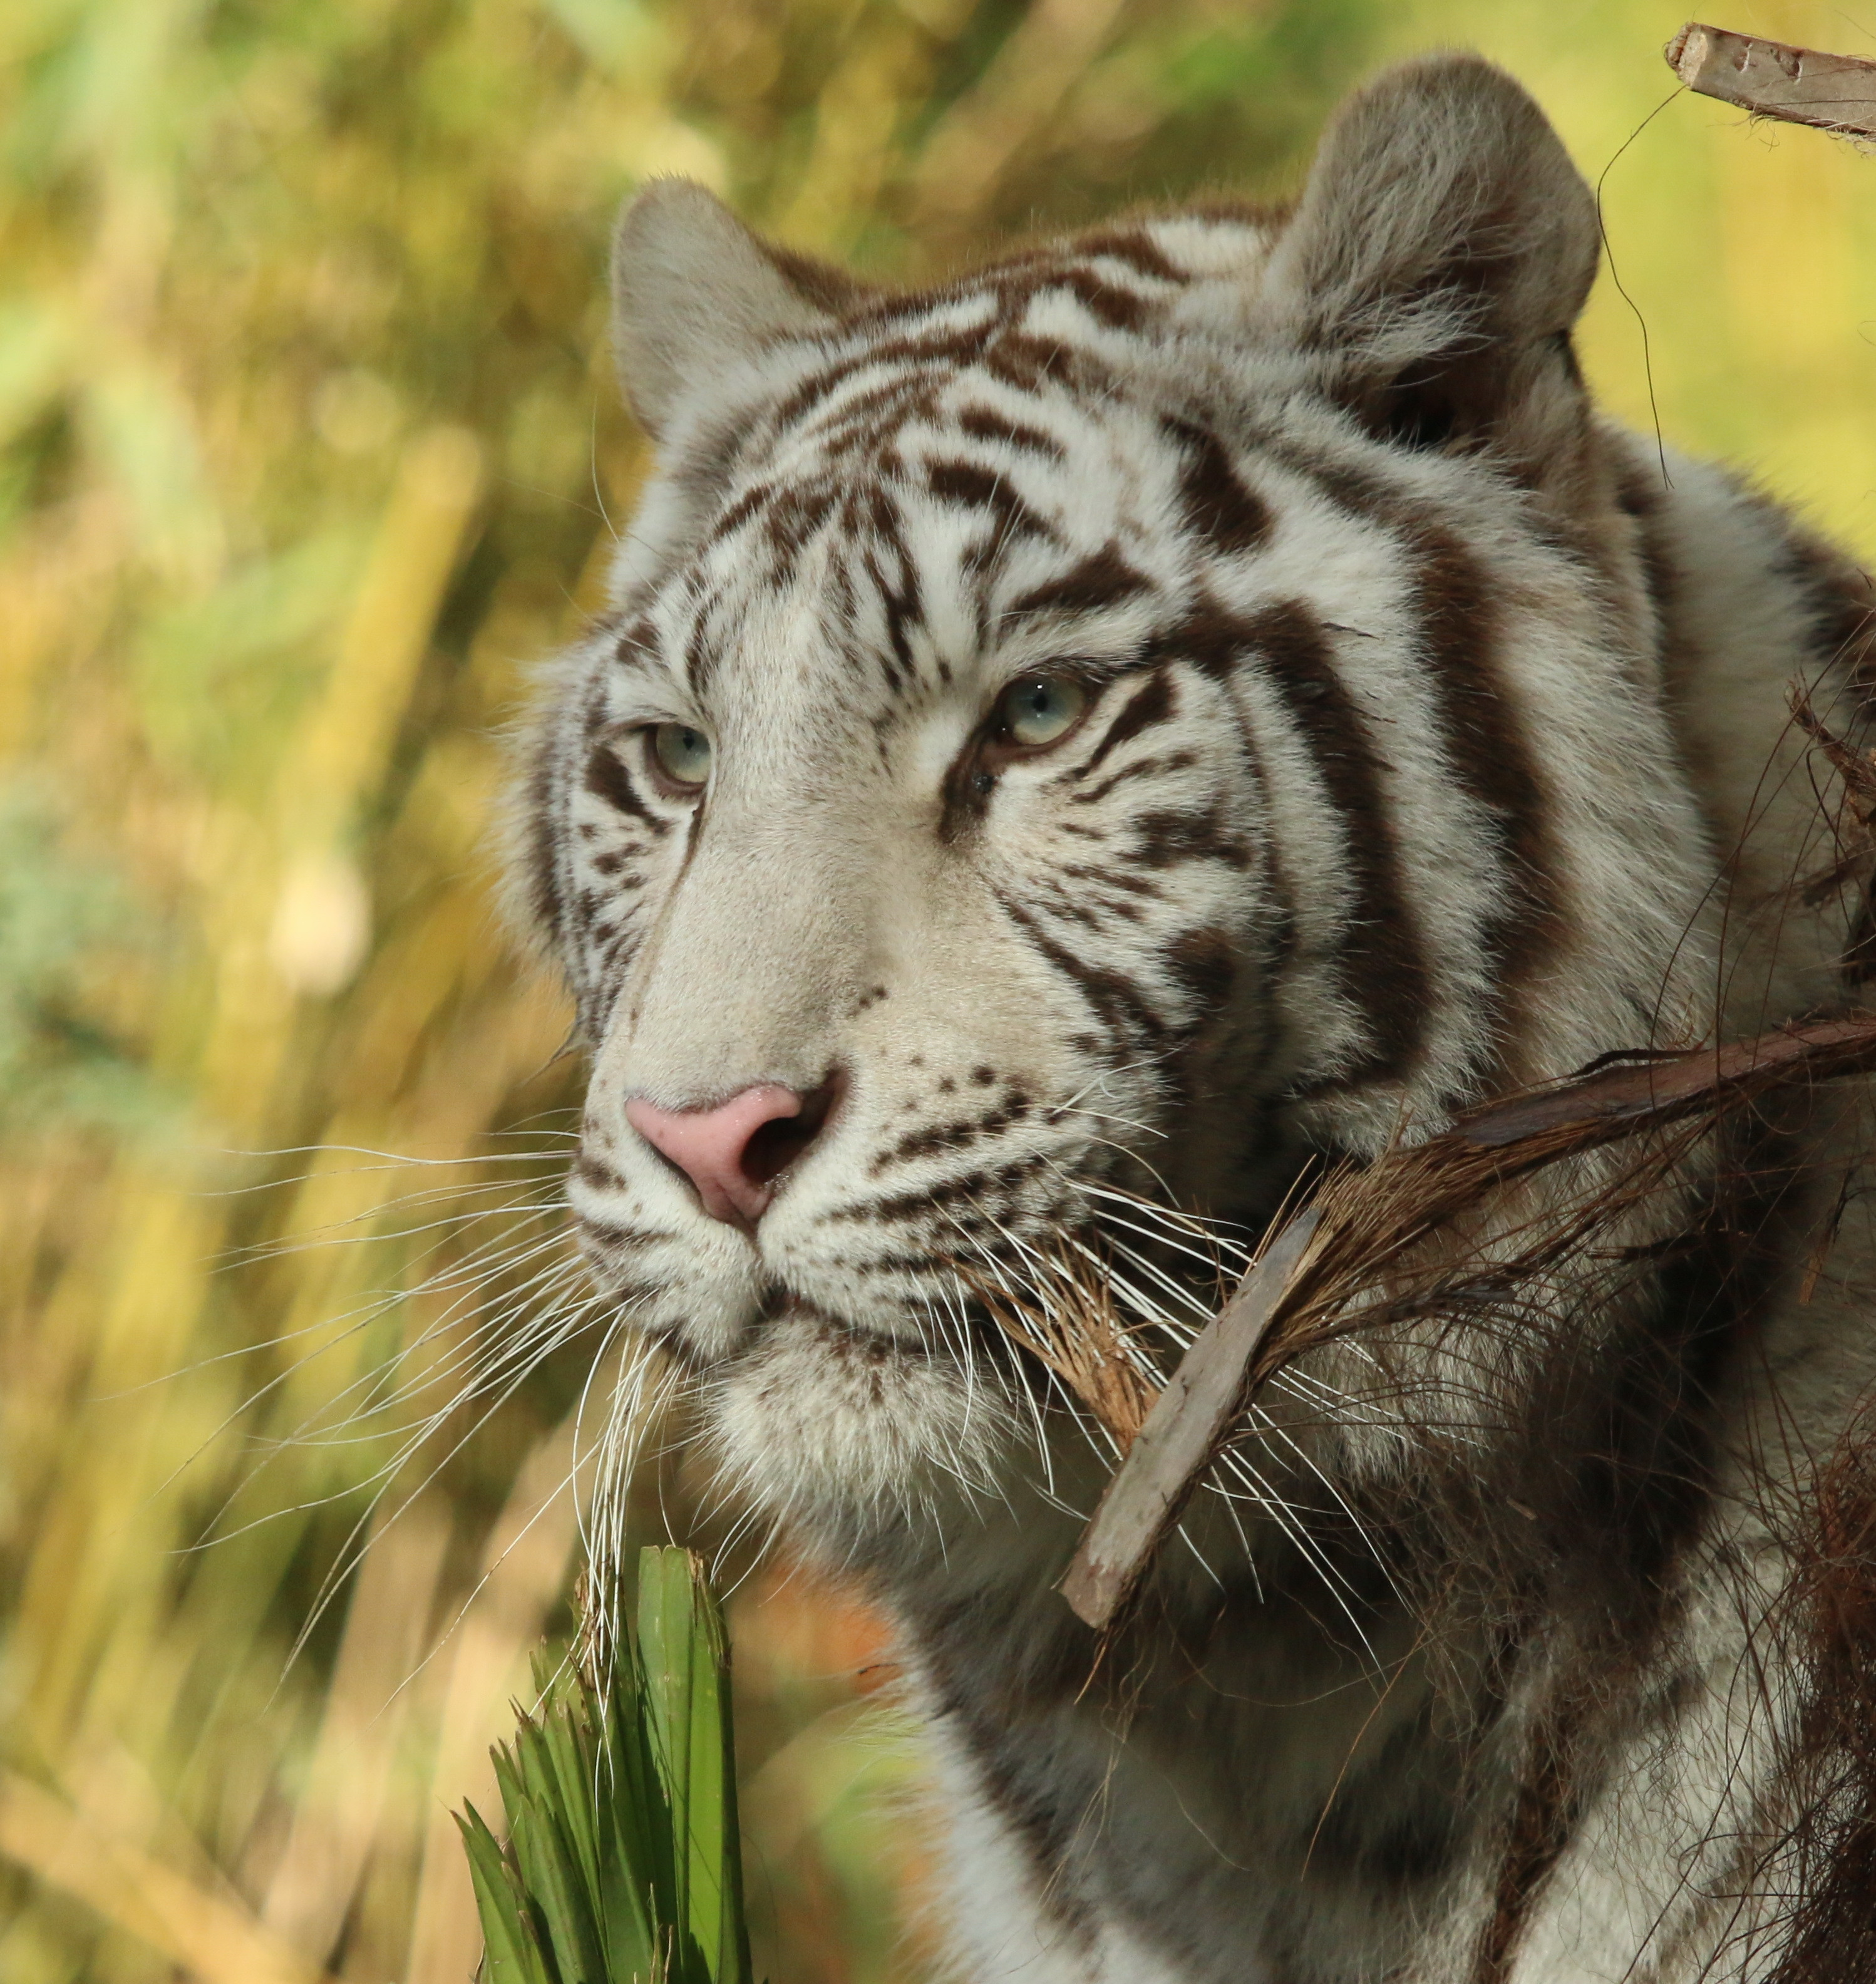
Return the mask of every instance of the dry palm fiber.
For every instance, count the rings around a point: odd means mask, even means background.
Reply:
[[[1078,1615],[1104,1630],[1122,1607],[1233,1422],[1282,1363],[1338,1336],[1434,1313],[1456,1287],[1452,1262],[1425,1245],[1503,1188],[1563,1160],[1653,1132],[1636,1165],[1589,1196],[1531,1223],[1512,1258],[1494,1258],[1486,1271],[1500,1283],[1535,1277],[1603,1232],[1669,1174],[1686,1149],[1720,1123],[1778,1088],[1868,1071],[1876,1066],[1876,1017],[1855,1015],[1787,1028],[1723,1047],[1708,1047],[1595,1068],[1563,1084],[1516,1095],[1469,1114],[1445,1134],[1391,1151],[1369,1167],[1332,1175],[1302,1218],[1314,1222],[1298,1257],[1276,1287],[1261,1270],[1295,1228],[1292,1222],[1276,1235],[1226,1309],[1198,1336],[1185,1360],[1204,1356],[1220,1330],[1243,1327],[1245,1306],[1258,1308],[1234,1386],[1210,1394],[1211,1423],[1180,1437],[1160,1422],[1193,1406],[1191,1391],[1170,1386],[1141,1424],[1107,1423],[1125,1452],[1062,1585]],[[1107,1395],[1090,1386],[1082,1400],[1099,1416]]]

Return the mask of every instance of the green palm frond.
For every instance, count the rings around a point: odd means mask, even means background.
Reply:
[[[642,1552],[635,1623],[628,1620],[603,1672],[574,1659],[537,1669],[538,1707],[521,1713],[514,1742],[494,1752],[508,1835],[504,1845],[471,1805],[460,1819],[485,1938],[485,1984],[749,1984],[751,1969],[743,1909],[727,1645],[720,1607],[699,1562],[684,1550],[648,1548]]]

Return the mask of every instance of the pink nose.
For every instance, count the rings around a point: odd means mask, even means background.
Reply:
[[[772,1197],[778,1175],[812,1140],[826,1115],[825,1090],[808,1098],[782,1085],[769,1082],[746,1088],[722,1104],[702,1110],[668,1110],[639,1098],[627,1101],[625,1113],[632,1127],[691,1180],[707,1213],[722,1222],[750,1229],[761,1217]]]

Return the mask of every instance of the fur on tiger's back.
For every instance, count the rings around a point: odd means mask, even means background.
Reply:
[[[995,1301],[1057,1301],[1067,1262],[1097,1261],[1124,1313],[1169,1347],[1217,1292],[1201,1232],[1254,1234],[1312,1168],[1432,1131],[1479,1098],[1622,1051],[1744,1034],[1841,1002],[1862,900],[1853,864],[1801,891],[1836,851],[1784,699],[1795,676],[1827,723],[1860,735],[1864,581],[1765,501],[1603,422],[1589,404],[1569,339],[1598,260],[1594,204],[1536,106],[1500,72],[1457,55],[1392,70],[1342,109],[1296,204],[1154,215],[1024,250],[931,290],[883,291],[760,243],[700,189],[665,182],[628,210],[615,250],[615,347],[661,460],[618,558],[611,606],[554,669],[518,806],[521,885],[577,997],[592,1077],[571,1199],[598,1285],[683,1381],[697,1434],[729,1490],[865,1585],[896,1623],[938,1791],[956,1975],[1050,1984],[1306,1984],[1797,1976],[1837,1896],[1822,1841],[1864,1822],[1819,1709],[1818,1564],[1806,1511],[1872,1377],[1857,1094],[1788,1099],[1696,1144],[1600,1238],[1502,1298],[1324,1348],[1286,1371],[1124,1624],[1100,1647],[1054,1592],[1107,1458],[1042,1370],[993,1325]],[[1526,1196],[1467,1237],[1505,1255],[1549,1202]],[[1586,1163],[1552,1198],[1620,1182]]]

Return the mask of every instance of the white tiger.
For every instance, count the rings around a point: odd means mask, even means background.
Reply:
[[[1836,1439],[1872,1374],[1852,1221],[1817,1272],[1838,1175],[1820,1178],[1824,1104],[1772,1110],[1688,1168],[1633,1238],[1623,1292],[1583,1299],[1543,1355],[1456,1337],[1392,1346],[1392,1392],[1362,1398],[1360,1356],[1306,1360],[1245,1453],[1255,1506],[1202,1516],[1104,1651],[1053,1590],[1101,1478],[1089,1444],[972,1293],[1074,1240],[1176,1280],[1131,1194],[1255,1230],[1312,1160],[1367,1157],[1488,1094],[1656,1042],[1740,1034],[1841,1001],[1858,889],[1792,893],[1820,827],[1784,701],[1795,675],[1837,722],[1860,695],[1862,581],[1764,501],[1595,417],[1570,343],[1599,255],[1593,201],[1531,99],[1481,61],[1446,55],[1392,70],[1341,111],[1295,207],[1171,212],[1032,248],[933,290],[875,290],[759,242],[699,188],[663,182],[628,210],[615,251],[617,356],[662,462],[618,555],[612,607],[558,666],[522,796],[524,886],[576,994],[593,1072],[571,1200],[600,1285],[685,1369],[725,1476],[808,1547],[852,1568],[896,1620],[946,1797],[956,1975],[1046,1984],[1334,1984],[1822,1976],[1786,1888],[1804,1685],[1772,1629],[1791,1577],[1770,1506]],[[1466,1465],[1432,1478],[1435,1423]]]

